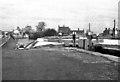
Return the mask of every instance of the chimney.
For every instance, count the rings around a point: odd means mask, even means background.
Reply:
[[[90,26],[90,22],[89,25],[89,33],[91,31]]]
[[[79,32],[79,27],[78,30]]]

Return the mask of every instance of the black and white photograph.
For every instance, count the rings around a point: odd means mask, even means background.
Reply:
[[[102,80],[109,81],[120,81],[120,22],[120,0],[0,0],[0,80],[4,82],[5,81],[21,81],[25,80],[26,81],[59,80],[70,80],[91,81],[104,81]]]

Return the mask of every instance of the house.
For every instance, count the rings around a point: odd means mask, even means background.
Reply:
[[[1,31],[2,33],[2,37],[8,37],[9,33],[12,33],[12,31]]]
[[[19,37],[20,35],[20,31],[16,29],[14,30],[13,31],[13,36],[15,37]]]
[[[17,27],[17,28],[13,30],[13,35],[15,38],[22,37],[23,37],[23,31],[24,30],[20,29],[20,27]]]
[[[120,37],[120,30],[118,28],[114,29],[113,27],[113,29],[107,28],[109,29],[105,28],[105,30],[103,32],[103,36],[109,38],[116,38]]]
[[[78,35],[84,36],[84,28],[83,30],[79,30],[79,27],[78,30],[71,30],[70,33],[71,35],[74,31],[75,32],[77,36]]]
[[[66,25],[60,26],[58,24],[58,33],[62,33],[62,35],[69,35],[70,33],[70,28],[65,26]]]

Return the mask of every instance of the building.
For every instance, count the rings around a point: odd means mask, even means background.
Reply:
[[[16,39],[17,38],[23,37],[23,29],[20,29],[20,27],[17,27],[17,28],[13,30],[13,35]]]
[[[13,36],[15,37],[19,37],[20,35],[20,31],[16,29],[14,30],[13,31]]]
[[[120,30],[117,28],[113,29],[115,28],[112,29],[108,28],[109,29],[105,28],[105,30],[103,32],[103,36],[109,38],[119,38],[120,36]]]
[[[103,32],[103,36],[112,35],[113,31],[109,28],[105,28],[105,30]]]
[[[120,37],[120,0],[118,3],[118,37]]]
[[[84,28],[83,30],[79,30],[79,27],[78,30],[71,30],[70,33],[71,35],[74,31],[75,32],[77,36],[78,35],[84,36]]]
[[[65,26],[66,25],[60,26],[58,24],[58,33],[62,33],[62,35],[69,35],[70,33],[70,28]]]

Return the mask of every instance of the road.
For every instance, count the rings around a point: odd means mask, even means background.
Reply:
[[[43,47],[38,49],[22,50],[18,50],[3,48],[2,53],[2,79],[5,80],[117,80],[118,78],[118,73],[120,72],[118,69],[118,63],[108,60],[107,59],[102,57],[98,57],[93,55],[82,53],[69,49],[67,49],[63,47]]]

